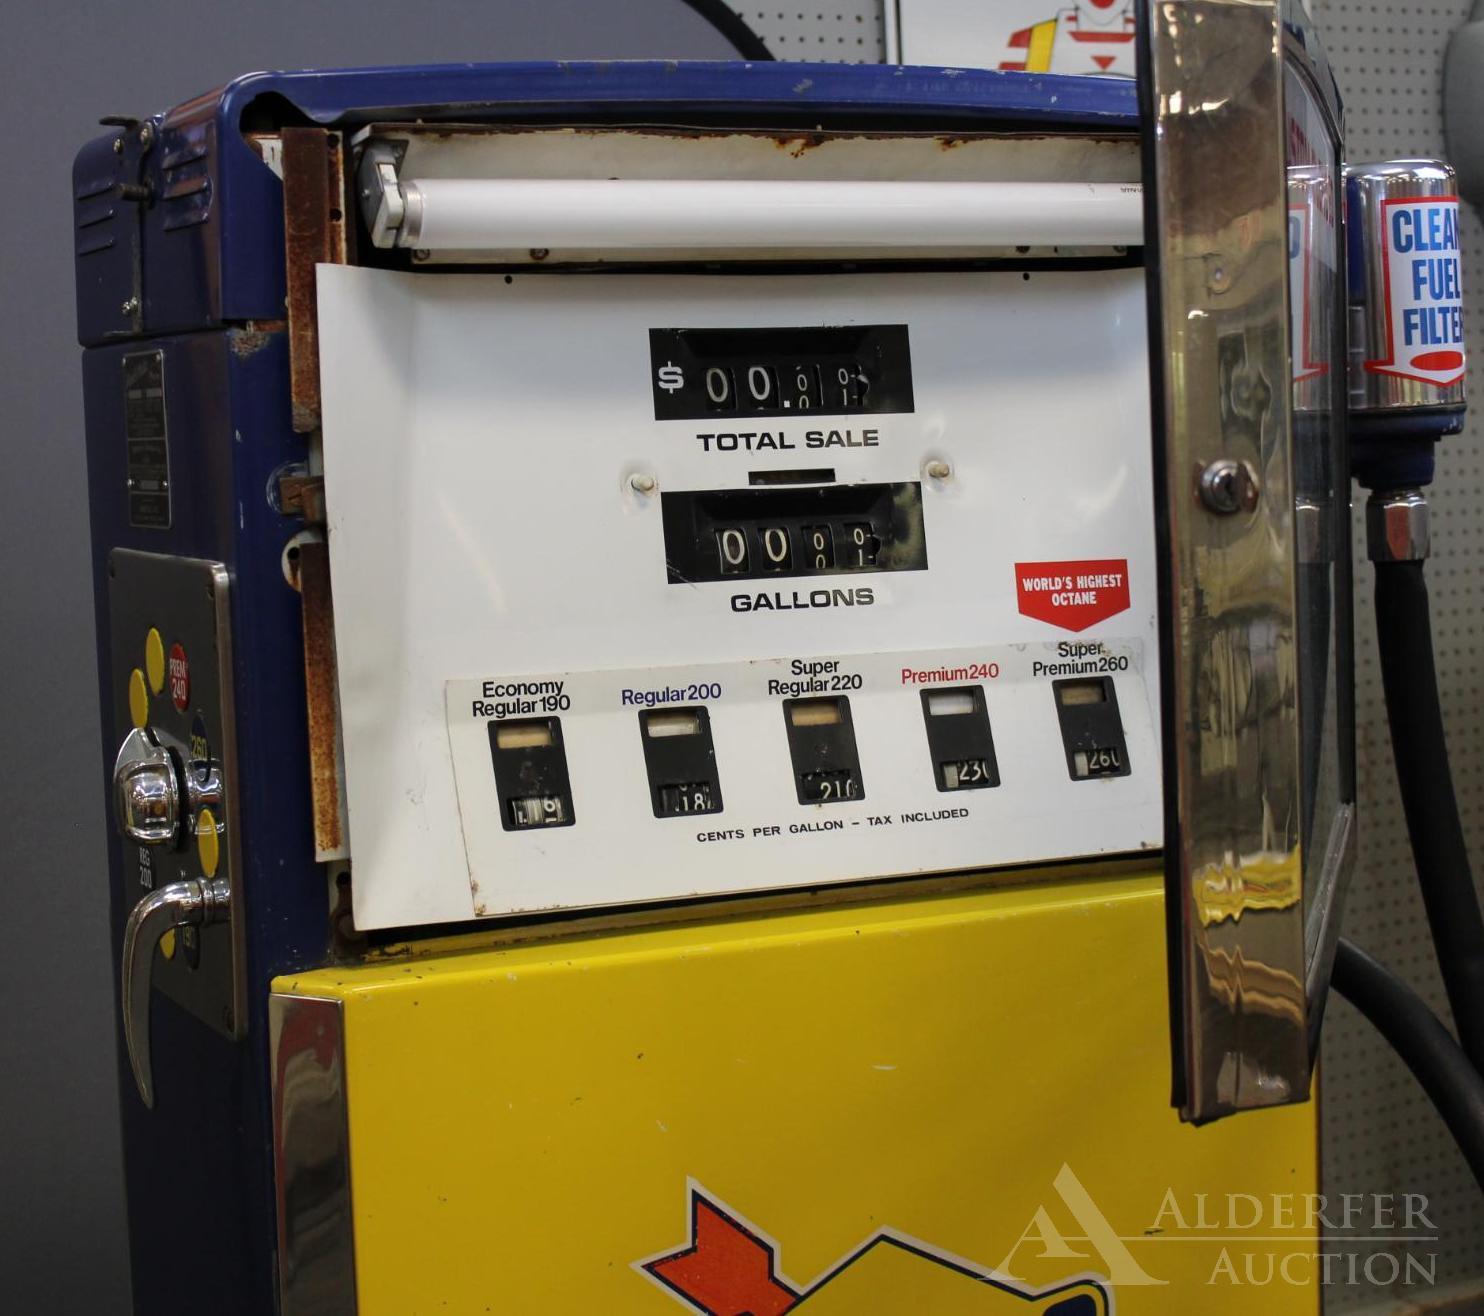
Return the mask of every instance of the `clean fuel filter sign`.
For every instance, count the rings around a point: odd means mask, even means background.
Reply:
[[[1381,206],[1382,236],[1386,273],[1386,357],[1366,361],[1366,370],[1446,386],[1461,378],[1465,368],[1460,268],[1459,203],[1456,196],[1389,198]]]

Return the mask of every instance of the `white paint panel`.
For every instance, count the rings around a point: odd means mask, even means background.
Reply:
[[[735,890],[1135,848],[1160,841],[1159,781],[1151,710],[1157,707],[1155,595],[1143,277],[1141,270],[766,276],[396,274],[349,267],[320,268],[320,317],[325,463],[357,925],[369,928],[475,918],[470,864],[485,912],[649,900],[700,890]],[[609,672],[673,669],[825,654],[885,672],[906,653],[932,668],[946,652],[1043,645],[1061,639],[1121,645],[1143,665],[1117,680],[1133,775],[1120,781],[1074,783],[1047,767],[1061,750],[1054,706],[1043,682],[1010,678],[987,692],[1004,786],[976,794],[1008,801],[1013,791],[1056,793],[1065,827],[1019,809],[976,803],[973,843],[878,851],[841,834],[809,836],[820,848],[801,866],[751,855],[717,869],[716,847],[662,840],[687,824],[648,813],[635,712],[588,707],[562,715],[578,823],[540,832],[519,866],[462,827],[444,702],[447,683],[556,674],[599,693]],[[921,481],[928,569],[819,579],[669,584],[658,497],[634,492],[631,475],[653,475],[661,491],[747,488],[749,472],[826,466],[840,483]],[[908,325],[916,411],[904,414],[733,422],[735,432],[784,434],[796,449],[721,452],[697,439],[721,425],[653,419],[648,329],[855,324]],[[737,816],[808,820],[822,811],[787,799],[781,711],[746,712],[757,693],[712,707],[726,810],[710,820],[722,830]],[[1017,611],[1015,562],[1127,559],[1131,607],[1074,636]],[[916,694],[887,705],[884,687],[863,695],[855,720],[870,810],[884,814],[955,801],[907,779],[926,752]],[[870,585],[871,605],[738,611],[733,597],[813,587]],[[879,432],[876,447],[805,449],[805,430],[849,432],[858,443],[868,427]],[[947,480],[923,475],[935,460],[952,468]]]

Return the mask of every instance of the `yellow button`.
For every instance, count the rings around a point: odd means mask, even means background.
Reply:
[[[145,648],[145,667],[150,691],[158,695],[163,690],[165,675],[165,654],[162,638],[158,630],[152,627],[147,634]]]
[[[219,864],[220,850],[217,822],[212,811],[204,807],[196,817],[196,835],[198,859],[204,876],[210,878],[215,876]]]
[[[159,945],[161,954],[168,960],[175,957],[177,942],[177,936],[175,927],[165,931],[160,940]]]
[[[149,722],[149,699],[143,672],[136,667],[130,675],[128,689],[129,706],[133,723],[136,728],[144,728]]]

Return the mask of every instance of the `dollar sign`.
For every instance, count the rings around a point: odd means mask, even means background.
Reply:
[[[657,371],[658,386],[668,392],[672,392],[682,388],[684,381],[683,370],[672,362],[668,362]]]

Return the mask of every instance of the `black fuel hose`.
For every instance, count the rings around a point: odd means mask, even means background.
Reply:
[[[1484,1188],[1484,1081],[1445,1026],[1411,988],[1377,960],[1343,937],[1339,940],[1331,980],[1333,988],[1365,1016],[1413,1073],[1447,1126],[1481,1188]]]
[[[767,46],[741,17],[722,0],[681,0],[691,9],[706,20],[730,42],[743,59],[754,61],[773,61],[775,57]]]
[[[1400,791],[1424,905],[1459,1040],[1476,1071],[1484,1073],[1484,922],[1472,876],[1451,775],[1433,656],[1428,595],[1421,561],[1377,562],[1375,600],[1383,683]]]

